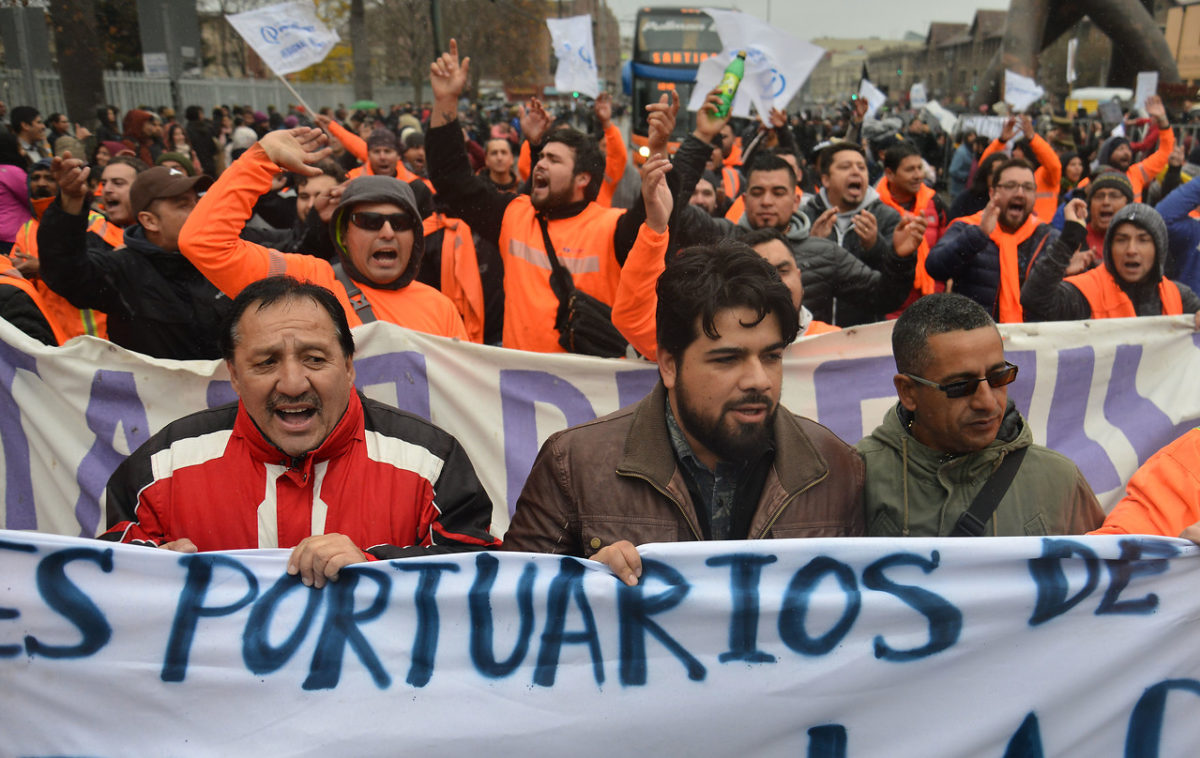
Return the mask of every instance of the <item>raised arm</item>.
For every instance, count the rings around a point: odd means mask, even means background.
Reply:
[[[457,120],[457,104],[468,79],[470,58],[459,59],[457,41],[451,38],[448,50],[430,65],[430,81],[434,96],[434,105],[430,123],[431,127],[426,136],[426,148],[429,176],[438,194],[438,199],[446,204],[448,215],[463,219],[475,233],[498,246],[504,211],[515,196],[500,192],[472,171]]]
[[[368,150],[366,142],[358,135],[347,129],[335,120],[322,114],[317,114],[316,119],[318,124],[337,140],[356,158],[361,162],[366,162],[368,158]]]
[[[1031,147],[1032,152],[1040,165],[1035,176],[1038,186],[1038,193],[1050,193],[1050,197],[1056,197],[1060,189],[1062,174],[1062,165],[1061,160],[1047,141],[1033,129],[1032,121],[1029,116],[1022,116],[1022,127]]]
[[[1087,204],[1081,199],[1073,199],[1065,206],[1064,215],[1066,220],[1063,231],[1046,252],[1038,256],[1021,289],[1021,303],[1026,321],[1047,321],[1090,318],[1091,310],[1086,298],[1078,288],[1064,281],[1064,277],[1074,255],[1086,238]]]
[[[666,155],[652,155],[642,167],[642,195],[647,211],[647,217],[623,266],[612,310],[612,323],[640,354],[655,361],[657,353],[656,330],[656,314],[657,306],[656,283],[665,268],[665,257],[669,240],[668,225],[673,206],[673,198],[665,179],[670,163]]]
[[[283,169],[311,176],[321,173],[313,164],[328,154],[325,135],[319,129],[301,127],[291,130],[271,131],[235,161],[200,200],[181,230],[179,242],[181,252],[219,289],[230,298],[235,297],[247,284],[269,275],[287,273],[314,280],[319,266],[329,267],[324,261],[310,256],[287,254],[241,239],[240,234],[258,198],[269,189],[272,177]]]
[[[1165,168],[1175,144],[1175,136],[1166,114],[1165,108],[1159,96],[1153,95],[1147,99],[1146,106],[1147,113],[1157,122],[1160,131],[1158,147],[1156,151],[1137,165],[1151,179]]]
[[[1008,142],[1015,136],[1017,125],[1017,121],[1015,116],[1010,116],[1004,122],[1000,136],[989,144],[980,156],[979,161],[981,162],[990,155],[1003,150]]]
[[[114,252],[99,244],[93,244],[87,232],[88,220],[85,204],[88,195],[87,180],[90,170],[82,160],[72,158],[68,151],[61,156],[53,158],[51,168],[59,187],[58,198],[46,208],[37,232],[37,243],[39,259],[39,274],[45,283],[77,308],[93,308],[108,313],[129,314],[125,299],[109,275],[120,267],[119,257],[127,254]]]
[[[611,96],[607,93],[601,93],[594,104],[594,113],[604,135],[606,158],[604,184],[610,201],[613,192],[624,176],[628,163],[628,153],[624,139],[619,128],[612,121],[612,105]],[[606,190],[602,189],[602,196]]]

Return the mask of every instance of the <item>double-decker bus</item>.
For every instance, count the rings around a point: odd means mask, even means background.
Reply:
[[[625,92],[631,97],[631,138],[634,148],[634,160],[640,166],[647,154],[648,129],[645,106],[659,100],[664,91],[674,90],[678,93],[682,106],[672,138],[672,151],[695,127],[695,116],[686,110],[700,62],[722,51],[721,41],[710,16],[695,8],[658,8],[644,7],[637,11],[632,57],[623,74]]]

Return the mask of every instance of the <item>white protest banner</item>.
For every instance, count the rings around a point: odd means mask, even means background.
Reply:
[[[1157,70],[1151,71],[1145,71],[1137,73],[1135,94],[1133,104],[1137,108],[1145,109],[1146,105],[1146,100],[1157,93],[1159,75]]]
[[[858,94],[860,98],[866,99],[868,105],[868,109],[864,115],[864,119],[872,118],[881,106],[885,103],[887,98],[885,94],[876,87],[868,79],[861,79]]]
[[[786,33],[749,14],[705,7],[704,12],[711,16],[723,47],[722,52],[701,62],[697,70],[696,81],[687,107],[692,111],[699,111],[708,92],[720,83],[725,68],[741,49],[746,51],[745,72],[731,110],[733,116],[748,117],[752,103],[764,124],[768,122],[771,108],[784,109],[807,80],[824,54],[824,49]]]
[[[45,347],[0,319],[0,528],[93,537],[106,526],[101,496],[110,474],[127,454],[168,423],[187,414],[235,400],[223,363],[216,361],[171,361],[150,359],[93,338],[77,338],[61,348]],[[461,440],[494,504],[493,530],[501,535],[540,445],[552,433],[641,400],[658,379],[657,368],[649,362],[529,353],[461,343],[411,332],[384,322],[356,328],[356,385],[369,396],[432,420]],[[1154,452],[1200,422],[1200,397],[1183,378],[1200,375],[1200,356],[1190,316],[1000,326],[1009,360],[1021,367],[1008,393],[1031,427],[1034,439],[1074,459],[1106,508],[1119,500],[1129,476]],[[895,403],[889,322],[803,339],[785,357],[782,404],[818,421],[852,444],[871,432]]]
[[[1044,96],[1044,90],[1035,80],[1006,69],[1004,79],[1004,102],[1012,106],[1015,112],[1019,113],[1023,112],[1030,106]]]
[[[918,82],[913,84],[910,88],[909,97],[911,108],[921,108],[927,105],[928,101],[925,87],[923,83]]]
[[[1003,131],[1003,127],[1006,117],[1000,116],[969,115],[958,118],[958,131],[974,130],[976,134],[992,140],[997,139]]]
[[[2,753],[15,756],[404,755],[476,758],[480,755],[609,757],[615,745],[634,755],[793,758],[972,756],[1115,758],[1194,755],[1199,736],[1200,650],[1195,641],[1200,550],[1185,540],[1161,538],[805,539],[645,545],[640,585],[627,588],[597,562],[545,555],[490,553],[447,555],[349,566],[323,590],[309,588],[285,573],[286,550],[187,554],[63,537],[0,531],[0,656]]]
[[[279,75],[296,72],[322,61],[339,40],[337,33],[330,30],[317,18],[313,4],[304,0],[276,4],[226,16],[227,20],[273,72]]]
[[[600,91],[592,33],[591,14],[565,18],[548,18],[546,22],[550,32],[557,62],[555,74],[555,88],[562,93],[578,92],[592,98],[598,97]]]
[[[1066,80],[1069,85],[1078,79],[1075,67],[1075,59],[1078,46],[1078,38],[1073,38],[1068,41],[1067,54],[1067,59]]]

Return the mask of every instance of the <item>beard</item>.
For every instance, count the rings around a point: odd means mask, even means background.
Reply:
[[[530,199],[535,210],[542,211],[555,208],[563,207],[572,203],[572,196],[570,188],[557,190],[553,190],[547,186],[547,192],[544,198],[538,198],[531,192]]]
[[[752,460],[762,453],[773,440],[773,426],[778,404],[765,394],[750,393],[725,403],[715,418],[706,416],[690,402],[685,386],[682,382],[677,382],[675,389],[678,409],[678,421],[683,429],[722,461],[742,463]],[[763,420],[757,423],[743,423],[733,420],[729,415],[733,408],[749,403],[766,405],[768,410]]]
[[[1007,232],[1011,233],[1022,227],[1032,213],[1032,208],[1023,205],[1019,208],[1011,205],[1004,208],[1000,215],[999,221],[1002,228]]]

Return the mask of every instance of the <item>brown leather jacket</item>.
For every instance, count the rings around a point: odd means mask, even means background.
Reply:
[[[624,539],[636,544],[702,540],[693,504],[671,447],[665,417],[666,391],[661,382],[644,400],[607,416],[552,435],[542,447],[524,487],[502,547],[507,550],[589,557],[605,546]],[[774,427],[776,454],[750,525],[750,539],[865,536],[865,512],[862,499],[864,467],[856,452],[823,426],[779,408]]]

